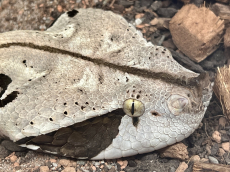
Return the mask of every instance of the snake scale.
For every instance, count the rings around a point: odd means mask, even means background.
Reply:
[[[199,125],[208,106],[212,93],[212,84],[207,73],[198,74],[184,68],[173,59],[170,52],[166,48],[154,45],[143,38],[142,34],[138,31],[121,16],[108,11],[97,9],[77,9],[62,14],[51,27],[44,31],[31,31],[27,30],[13,31],[0,34],[0,134],[22,146],[35,150],[76,158],[87,159],[110,159],[134,155],[153,151],[178,142],[189,136]]]

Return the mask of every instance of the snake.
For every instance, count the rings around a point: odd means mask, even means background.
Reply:
[[[185,68],[174,60],[169,50],[164,47],[154,45],[143,37],[142,33],[129,23],[121,16],[110,11],[89,8],[87,9],[77,9],[63,13],[46,31],[26,30],[11,31],[0,34],[0,135],[11,140],[20,146],[34,150],[63,156],[81,159],[112,159],[145,153],[160,149],[180,141],[192,134],[198,127],[211,100],[213,83],[210,81],[208,73],[196,73]]]

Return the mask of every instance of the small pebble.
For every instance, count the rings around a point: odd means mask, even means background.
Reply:
[[[40,168],[40,172],[49,172],[49,170],[48,166],[41,166]]]
[[[219,148],[218,156],[219,154],[219,156],[223,156],[225,153],[224,149],[223,148]]]
[[[77,160],[77,164],[81,165],[85,165],[86,163],[86,161],[79,160],[78,162]]]
[[[63,10],[61,5],[58,5],[57,8],[58,12],[60,12],[60,14]]]
[[[128,165],[128,161],[127,160],[123,161],[119,160],[118,159],[117,163],[120,164],[122,170],[123,169]]]
[[[184,172],[188,167],[188,166],[185,162],[181,162],[179,166],[175,172]]]
[[[135,14],[135,19],[141,18],[144,17],[144,13],[140,13],[136,15]]]
[[[65,169],[60,172],[76,172],[75,168],[73,167],[66,167]]]
[[[142,23],[142,19],[138,18],[135,20],[135,25],[140,25]]]
[[[70,160],[62,159],[59,161],[59,165],[60,163],[63,167],[67,167],[70,163]]]
[[[223,149],[228,152],[229,152],[229,146],[230,146],[229,142],[225,142],[221,144]]]
[[[221,143],[221,135],[218,131],[214,131],[212,135],[213,140],[217,142],[217,143]]]
[[[220,117],[219,120],[219,125],[223,128],[225,128],[227,122],[225,117]]]
[[[17,156],[14,155],[10,157],[10,160],[12,163],[17,161]]]
[[[154,11],[156,11],[160,8],[161,8],[163,4],[162,5],[162,1],[154,1],[151,5],[151,9]]]
[[[215,164],[219,164],[218,160],[215,158],[211,156],[208,156],[209,159],[211,163]]]
[[[191,157],[191,161],[196,162],[200,161],[200,157],[197,155],[195,155]]]

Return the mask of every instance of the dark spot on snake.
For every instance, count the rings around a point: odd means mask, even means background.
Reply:
[[[32,79],[27,80],[30,81],[32,81]]]
[[[28,66],[26,64],[26,60],[21,61],[24,62],[22,63],[26,65],[24,66]]]
[[[139,118],[137,117],[133,117],[132,120],[133,125],[134,125],[136,128],[139,122]]]
[[[34,124],[32,120],[30,123],[30,125],[33,125]]]
[[[73,10],[68,12],[67,11],[68,17],[73,17],[78,13],[80,13],[76,10]]]
[[[126,93],[129,93],[129,91],[128,89]]]
[[[68,114],[67,111],[64,111],[64,115],[67,115]]]
[[[136,97],[138,100],[140,97],[139,93]]]
[[[154,111],[153,111],[150,113],[154,116],[161,116],[158,112]]]
[[[94,106],[93,109],[94,110],[95,110]]]
[[[51,118],[48,119],[51,121],[53,121],[53,119]]]
[[[83,109],[87,107],[84,106],[81,106],[81,110],[85,110]]]
[[[129,80],[128,76],[127,78],[126,76],[126,82],[130,81]]]
[[[75,105],[78,105],[78,102],[75,102]]]
[[[64,103],[64,105],[67,105],[67,103]]]
[[[86,102],[84,103],[87,105],[90,103]]]

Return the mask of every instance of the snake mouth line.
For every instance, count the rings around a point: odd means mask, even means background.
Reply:
[[[36,45],[32,43],[22,43],[18,42],[16,43],[12,43],[2,44],[1,43],[0,48],[9,48],[12,46],[26,47],[39,50],[46,51],[46,52],[59,54],[72,56],[73,58],[80,59],[91,62],[100,66],[104,66],[121,71],[125,73],[127,73],[139,76],[144,78],[160,80],[167,83],[172,84],[179,86],[185,87],[186,88],[197,87],[201,87],[200,82],[200,78],[204,79],[200,76],[187,79],[186,77],[177,78],[177,77],[165,72],[155,72],[148,70],[144,69],[140,69],[133,67],[125,66],[117,64],[114,64],[102,59],[94,59],[87,56],[82,55],[78,53],[75,53],[70,51],[59,49],[54,47],[46,46],[42,46]]]

